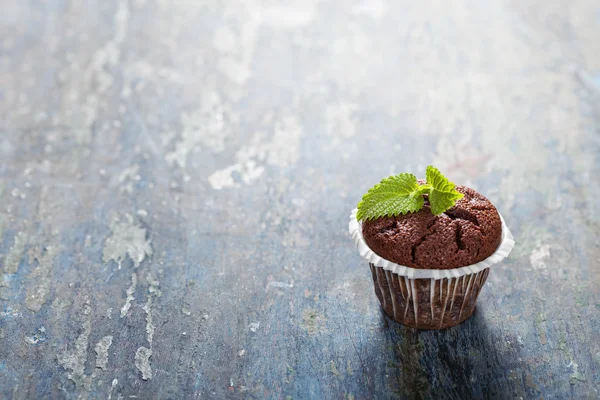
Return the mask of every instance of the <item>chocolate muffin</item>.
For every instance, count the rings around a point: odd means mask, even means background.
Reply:
[[[357,246],[360,255],[368,261],[370,266],[376,295],[387,315],[401,324],[418,329],[441,329],[459,325],[473,314],[476,302],[490,272],[490,267],[506,258],[514,246],[513,237],[493,204],[486,198],[474,190],[463,186],[457,186],[446,178],[435,167],[429,166],[426,171],[427,181],[417,179],[413,174],[403,173],[385,178],[366,193],[350,217],[349,231]]]
[[[457,186],[456,191],[465,194],[463,198],[457,201],[454,207],[439,215],[433,215],[427,202],[421,210],[396,217],[386,217],[364,222],[362,228],[363,236],[370,249],[382,258],[407,267],[423,269],[451,269],[472,265],[485,259],[495,252],[502,240],[502,223],[498,211],[488,199],[474,190],[463,186]]]

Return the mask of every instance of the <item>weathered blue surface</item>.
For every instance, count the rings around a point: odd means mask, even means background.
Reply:
[[[215,1],[114,0],[101,2],[48,0],[2,4],[0,29],[0,398],[255,398],[332,399],[395,398],[598,398],[600,385],[600,208],[600,183],[598,5],[593,1],[473,2],[389,2],[381,0]],[[473,318],[461,326],[441,332],[417,332],[384,319],[374,295],[368,266],[360,259],[347,233],[348,216],[364,191],[390,173],[424,171],[427,164],[434,164],[455,182],[476,187],[497,205],[519,243],[508,260],[493,268]]]

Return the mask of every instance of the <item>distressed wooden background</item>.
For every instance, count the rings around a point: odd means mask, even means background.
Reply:
[[[596,0],[385,1],[381,0],[106,0],[2,0],[0,18],[0,398],[117,399],[249,398],[298,399],[442,398],[579,399],[600,397],[600,5]],[[417,332],[383,318],[371,286],[369,267],[360,259],[347,233],[348,215],[365,191],[387,174],[410,171],[421,175],[431,162],[456,182],[477,188],[497,205],[519,243],[508,261],[493,268],[474,317],[463,325],[446,331]]]

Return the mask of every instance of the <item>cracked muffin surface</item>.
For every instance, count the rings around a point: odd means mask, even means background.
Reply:
[[[474,264],[485,259],[494,253],[501,241],[502,233],[502,223],[497,210],[489,200],[474,190],[463,186],[456,186],[457,190],[465,195],[453,207],[441,215],[433,215],[427,202],[420,211],[394,217],[386,217],[364,222],[362,227],[364,239],[373,252],[381,257],[394,263],[414,268],[429,269],[451,269]]]

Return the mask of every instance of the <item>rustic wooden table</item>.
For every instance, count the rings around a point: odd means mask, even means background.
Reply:
[[[0,19],[0,399],[62,398],[119,399],[249,398],[302,399],[441,398],[579,399],[600,397],[600,49],[600,4],[593,0],[394,1],[374,0],[113,0],[109,1],[5,0]],[[384,318],[374,294],[368,266],[360,259],[347,232],[348,216],[363,193],[379,179],[395,172],[421,173],[430,162],[456,182],[476,187],[497,205],[518,241],[510,260],[494,267],[472,320],[447,331],[412,331]]]

